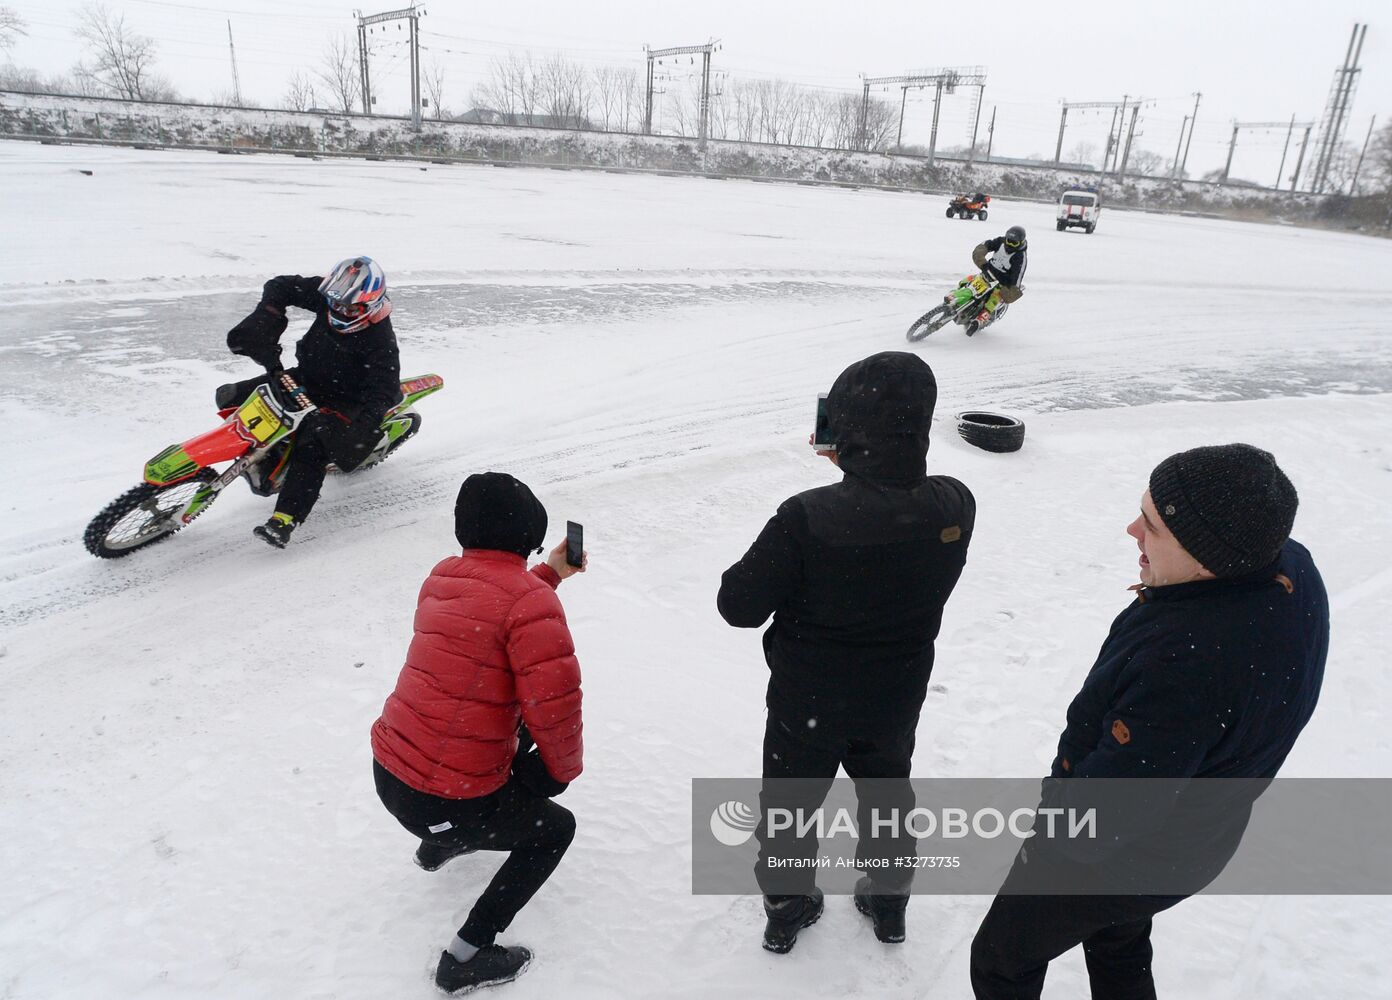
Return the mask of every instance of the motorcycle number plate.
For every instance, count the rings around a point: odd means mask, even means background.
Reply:
[[[986,292],[989,287],[988,283],[980,274],[973,276],[971,283],[971,287],[974,292],[978,294]]]
[[[248,432],[261,444],[265,444],[281,427],[281,419],[259,394],[255,394],[240,407],[238,413],[239,420]]]

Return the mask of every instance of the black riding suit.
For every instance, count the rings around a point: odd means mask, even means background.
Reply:
[[[382,418],[401,399],[399,354],[390,318],[386,316],[358,331],[340,334],[329,322],[327,302],[318,290],[323,278],[289,275],[272,278],[265,284],[261,301],[257,308],[227,334],[230,351],[251,358],[273,374],[282,369],[280,337],[288,325],[285,309],[292,306],[315,313],[314,322],[295,347],[296,366],[288,370],[318,408],[296,430],[290,462],[276,509],[302,523],[316,503],[329,462],[346,472],[357,467],[380,440]],[[240,398],[269,376],[261,376],[237,384]]]

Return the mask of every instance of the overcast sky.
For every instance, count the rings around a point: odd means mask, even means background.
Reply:
[[[488,2],[443,0],[421,4],[423,60],[439,62],[446,74],[445,107],[461,112],[493,59],[512,50],[561,51],[584,63],[643,67],[643,44],[656,48],[721,40],[714,67],[737,77],[778,77],[813,87],[859,91],[859,74],[886,75],[936,67],[982,65],[987,73],[981,143],[993,106],[997,114],[994,152],[1005,155],[1053,154],[1061,101],[1118,101],[1125,95],[1149,97],[1137,128],[1137,145],[1171,158],[1195,90],[1203,93],[1189,164],[1193,176],[1223,164],[1233,121],[1319,120],[1354,23],[1369,23],[1348,139],[1361,145],[1371,115],[1392,122],[1392,3],[1347,0],[1178,0],[1108,4],[1104,21],[1088,13],[1100,4],[1009,0],[952,5],[913,0],[841,0],[835,3],[714,0],[674,6],[645,0]],[[294,69],[314,70],[334,32],[355,39],[352,1],[108,0],[132,28],[159,42],[158,68],[185,97],[205,98],[231,89],[226,23],[231,20],[244,98],[269,106],[279,105]],[[27,20],[29,33],[9,52],[9,61],[49,72],[67,71],[82,53],[72,33],[81,0],[0,0]],[[379,112],[404,112],[409,104],[405,32],[392,25],[373,39],[372,71]],[[1242,133],[1232,175],[1271,183],[1285,134]],[[944,101],[939,147],[963,144],[971,138],[970,93],[962,90]],[[1070,113],[1065,153],[1082,141],[1101,146],[1112,113]],[[931,91],[911,91],[906,106],[904,141],[927,143],[932,110]],[[400,0],[364,7],[366,13],[392,9]],[[699,71],[699,60],[675,70],[679,77]],[[878,95],[898,104],[898,88]]]

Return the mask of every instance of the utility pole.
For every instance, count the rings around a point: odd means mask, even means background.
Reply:
[[[1293,114],[1288,128],[1276,181],[1274,186],[1274,190],[1279,190],[1284,169],[1284,164],[1287,157],[1291,140],[1295,126],[1295,115]]]
[[[1062,105],[1060,124],[1056,146],[1055,165],[1058,166],[1061,161],[1061,153],[1066,126],[1066,122],[1069,106],[1065,99]]]
[[[959,86],[976,86],[984,88],[986,81],[985,68],[980,66],[970,67],[946,68],[925,72],[872,78],[863,76],[863,93],[859,122],[858,149],[867,150],[869,145],[868,124],[870,87],[880,85],[900,85],[903,91],[899,129],[899,141],[902,141],[902,130],[907,90],[935,87],[934,112],[928,159],[928,165],[933,166],[941,98],[944,91],[950,94]]]
[[[409,24],[409,45],[411,88],[411,117],[413,126],[418,129],[421,123],[421,101],[419,39],[419,17],[427,13],[413,4],[409,7],[367,16],[355,11],[358,22],[360,76],[364,113],[371,114],[373,100],[370,88],[367,35],[373,25],[392,20],[407,20]]]
[[[239,107],[242,106],[242,101],[241,92],[231,25],[230,18],[227,22],[229,39],[229,47],[231,55],[231,64],[233,80],[233,90],[234,104]]]
[[[1140,108],[1139,99],[1138,103],[1133,106],[1132,111],[1131,123],[1128,131],[1118,173],[1118,179],[1124,181],[1126,168],[1129,158],[1129,153],[1131,149]]]
[[[647,63],[647,83],[644,134],[652,134],[653,101],[654,94],[655,62],[668,57],[686,54],[703,54],[702,89],[699,110],[699,142],[704,148],[709,132],[709,107],[711,54],[720,48],[720,40],[713,39],[703,45],[674,47],[658,50],[645,47]]]
[[[1358,179],[1361,172],[1361,168],[1373,131],[1376,119],[1375,114],[1370,121],[1369,127],[1354,173],[1350,189],[1350,199],[1356,195]]]
[[[1186,172],[1187,158],[1197,117],[1197,112],[1201,96],[1201,92],[1195,92],[1195,104],[1193,113],[1189,121],[1189,131],[1188,138],[1185,143],[1183,158],[1180,165],[1179,172],[1181,180]]]
[[[1181,125],[1181,129],[1177,140],[1176,151],[1172,163],[1172,179],[1179,179],[1179,161],[1181,148],[1185,134],[1185,130],[1189,120],[1189,116],[1185,115]]]
[[[978,89],[971,144],[968,156],[968,162],[969,166],[973,162],[976,148],[981,109],[984,95],[984,84],[978,85]]]
[[[986,155],[986,162],[989,163],[991,159],[991,154],[993,143],[993,138],[997,107],[993,105],[993,110],[988,130],[988,145]]]
[[[1313,127],[1313,124],[1308,124],[1305,128],[1301,146],[1294,174],[1292,178],[1290,191],[1295,192],[1297,188],[1300,174]]]
[[[1235,120],[1233,123],[1232,135],[1228,154],[1224,169],[1222,174],[1221,181],[1225,183],[1228,179],[1240,127],[1240,126]]]

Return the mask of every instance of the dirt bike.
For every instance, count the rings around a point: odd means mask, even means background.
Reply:
[[[269,497],[281,489],[294,443],[294,429],[317,408],[288,374],[283,373],[256,387],[239,406],[218,411],[224,422],[218,428],[162,450],[145,465],[144,482],[111,501],[87,526],[83,540],[88,552],[100,558],[118,558],[168,538],[202,514],[236,478],[245,478],[254,493]],[[432,374],[401,381],[401,400],[383,417],[380,440],[354,471],[370,468],[380,463],[418,432],[422,421],[413,404],[444,386],[442,377]],[[213,466],[226,460],[232,463],[219,473]]]
[[[979,273],[965,278],[957,287],[970,289],[971,295],[960,302],[946,301],[930,310],[911,324],[906,334],[907,341],[913,342],[919,341],[953,321],[964,327],[968,337],[998,319],[1006,312],[1007,304],[1001,303],[992,314],[982,318],[986,302],[998,284]]]

